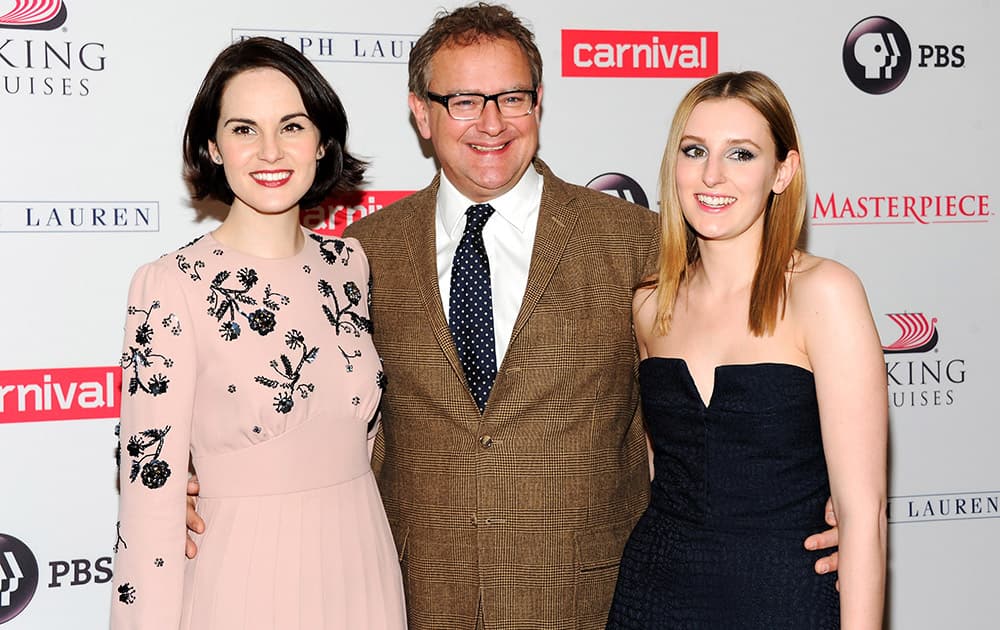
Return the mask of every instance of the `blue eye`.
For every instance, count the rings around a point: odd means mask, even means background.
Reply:
[[[690,158],[702,158],[708,155],[707,149],[700,145],[689,145],[681,148],[681,153]]]

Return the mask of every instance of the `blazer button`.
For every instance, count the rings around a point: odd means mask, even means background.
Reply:
[[[483,435],[485,436],[481,436],[479,441],[483,449],[488,449],[492,447],[494,443],[494,441],[492,437],[488,435]]]

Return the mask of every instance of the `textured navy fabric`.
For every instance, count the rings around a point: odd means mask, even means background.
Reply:
[[[451,277],[449,311],[449,325],[466,377],[468,386],[480,410],[484,409],[497,373],[497,367],[489,263],[482,235],[483,227],[495,210],[488,204],[476,204],[466,209],[467,223],[454,257]]]
[[[643,408],[653,447],[655,471],[649,507],[636,526],[625,548],[608,625],[608,629],[789,630],[839,629],[839,601],[834,575],[816,576],[813,562],[830,552],[806,552],[802,543],[808,535],[825,529],[823,511],[829,490],[813,376],[807,369],[787,364],[724,365],[716,368],[714,389],[709,405],[705,405],[683,359],[652,357],[641,362],[639,376]]]

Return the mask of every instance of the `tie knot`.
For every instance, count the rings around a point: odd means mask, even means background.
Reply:
[[[466,212],[467,218],[466,232],[472,230],[481,231],[487,221],[494,212],[494,208],[489,204],[476,204],[469,207]]]

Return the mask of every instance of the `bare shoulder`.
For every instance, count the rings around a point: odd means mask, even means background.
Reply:
[[[650,337],[656,318],[658,297],[656,284],[652,283],[654,278],[646,278],[643,284],[634,292],[632,303],[633,324],[638,339],[642,342]]]
[[[831,259],[800,253],[796,262],[795,270],[791,275],[789,286],[789,298],[793,307],[831,307],[845,300],[864,298],[864,289],[860,278],[848,267]]]

